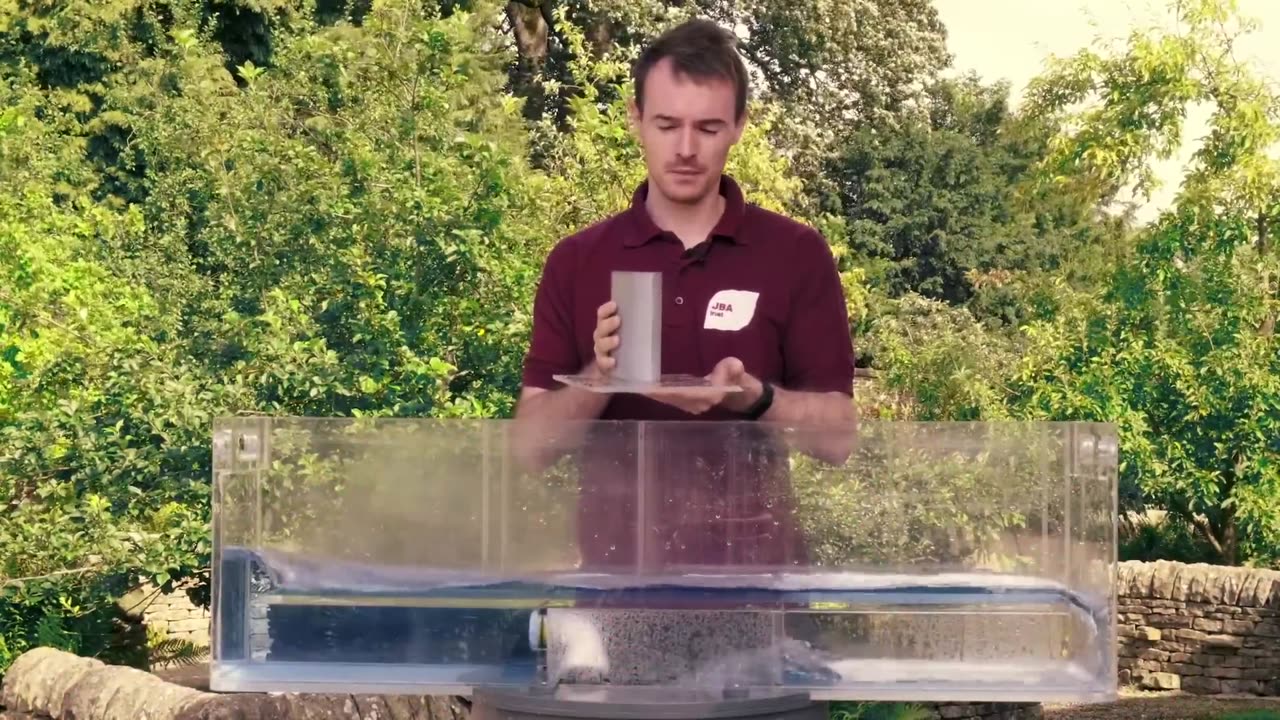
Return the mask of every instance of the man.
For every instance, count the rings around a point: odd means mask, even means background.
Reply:
[[[631,122],[644,151],[648,180],[635,192],[631,208],[559,242],[548,258],[535,302],[533,333],[517,415],[547,419],[685,419],[706,413],[713,418],[743,418],[757,414],[764,420],[794,423],[841,421],[851,418],[853,355],[843,294],[834,262],[821,236],[814,229],[746,203],[736,183],[722,173],[730,150],[739,141],[747,119],[748,78],[733,37],[710,22],[692,20],[665,33],[638,59],[633,71],[635,95],[631,102]],[[663,372],[692,373],[743,386],[745,391],[722,396],[674,393],[647,397],[603,395],[557,385],[554,373],[606,372],[612,368],[620,321],[609,298],[610,271],[624,269],[664,272]],[[745,298],[730,317],[712,317],[709,306],[725,297]]]
[[[525,364],[516,418],[541,432],[587,420],[733,420],[819,426],[852,421],[853,352],[843,294],[834,260],[820,234],[810,227],[747,203],[736,181],[723,174],[728,154],[740,139],[747,119],[748,77],[732,36],[708,21],[692,21],[669,30],[639,57],[633,70],[635,90],[629,117],[643,149],[649,177],[634,193],[632,207],[560,241],[550,253],[535,297],[532,337]],[[645,449],[636,444],[633,429],[618,437],[583,440],[591,455],[582,467],[582,547],[589,564],[655,562],[682,564],[791,564],[802,561],[793,529],[778,520],[787,515],[777,453],[768,454],[766,435],[681,425],[653,426]],[[646,395],[594,393],[556,383],[554,373],[610,373],[622,320],[609,300],[611,271],[660,271],[663,275],[662,373],[691,373],[743,388],[740,392],[671,391]],[[655,484],[645,499],[661,520],[647,538],[635,530],[634,467],[642,451]],[[552,454],[549,442],[538,449]]]

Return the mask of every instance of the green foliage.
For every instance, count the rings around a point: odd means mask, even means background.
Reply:
[[[1230,712],[1223,714],[1214,716],[1214,720],[1280,720],[1280,712],[1269,710],[1256,709],[1234,712]]]
[[[1280,420],[1280,353],[1275,334],[1280,261],[1276,250],[1280,168],[1270,153],[1280,136],[1280,101],[1248,68],[1234,60],[1230,50],[1235,34],[1251,24],[1235,17],[1228,3],[1206,2],[1177,5],[1182,26],[1172,31],[1136,31],[1120,49],[1084,51],[1054,64],[1032,86],[1024,116],[998,126],[1013,148],[1017,206],[1030,213],[1037,243],[1055,226],[1069,231],[1059,241],[1085,240],[1082,252],[1066,253],[1034,270],[975,266],[965,273],[975,292],[963,308],[924,307],[914,297],[878,302],[864,346],[886,390],[904,399],[877,411],[940,419],[1065,419],[1114,421],[1121,432],[1121,510],[1138,513],[1157,508],[1171,513],[1165,526],[1129,528],[1124,552],[1136,557],[1209,558],[1217,562],[1275,564],[1280,543],[1277,424]],[[1123,245],[1115,244],[1115,228],[1101,222],[1092,231],[1080,209],[1111,204],[1125,192],[1149,193],[1152,163],[1168,157],[1189,105],[1203,102],[1212,110],[1211,131],[1201,144],[1172,209]],[[986,321],[1012,317],[998,308],[1018,302],[1016,335]],[[879,234],[912,217],[904,209],[871,230]],[[869,162],[868,186],[894,176]],[[850,235],[857,241],[865,226],[854,221]],[[989,247],[974,255],[998,261]],[[872,274],[879,293],[885,274]]]
[[[1164,560],[1188,563],[1213,563],[1217,558],[1216,552],[1195,528],[1178,515],[1160,517],[1144,514],[1126,513],[1120,525],[1118,554],[1121,560],[1149,561]]]
[[[911,122],[893,132],[867,125],[851,133],[826,175],[837,186],[849,227],[849,241],[854,253],[870,271],[873,282],[894,297],[910,291],[956,303],[967,301],[970,291],[964,274],[971,269],[1013,268],[1022,263],[1031,232],[1010,215],[1012,191],[1005,149],[991,146],[1003,120],[1003,91],[983,88],[971,80],[967,86],[943,84],[950,93],[934,107],[935,121]],[[956,102],[958,94],[973,107]]]
[[[923,88],[949,62],[944,31],[935,8],[924,0],[857,0],[833,3],[795,3],[784,0],[694,0],[548,0],[544,2],[507,2],[498,22],[508,31],[518,59],[509,66],[512,92],[525,100],[529,119],[553,118],[560,127],[568,123],[569,103],[589,92],[575,77],[574,64],[611,57],[630,61],[644,44],[675,23],[694,16],[708,17],[739,33],[741,51],[755,71],[753,96],[783,110],[787,120],[771,126],[769,140],[790,158],[794,177],[803,182],[806,192],[799,200],[807,217],[826,205],[831,188],[822,172],[824,161],[837,145],[844,128],[867,123],[890,127],[917,111]],[[595,84],[605,103],[625,95],[616,83]],[[441,7],[474,9],[478,3],[467,0],[447,0]]]
[[[328,26],[297,12],[273,27],[270,67],[246,61],[228,71],[225,44],[195,15],[174,15],[167,37],[144,53],[112,54],[96,75],[50,90],[39,66],[21,63],[0,104],[0,168],[15,190],[0,196],[0,488],[7,512],[0,530],[0,613],[4,663],[34,644],[47,643],[94,655],[112,652],[116,598],[146,580],[167,589],[189,577],[207,581],[211,424],[226,415],[500,417],[510,412],[518,385],[533,290],[546,249],[559,237],[621,208],[644,171],[626,125],[620,91],[606,104],[591,92],[573,99],[570,132],[549,124],[528,130],[518,100],[504,90],[510,57],[481,12],[439,18],[407,0],[379,4],[353,25]],[[766,139],[772,108],[756,105],[762,124],[752,127],[730,166],[756,201],[782,211],[798,200],[799,186]],[[584,52],[573,77],[624,89],[616,59],[592,60]],[[107,126],[115,133],[110,158],[93,151]],[[314,467],[315,488],[330,488],[333,475]],[[531,138],[544,154],[544,169],[530,163]],[[298,499],[321,497],[294,487]],[[292,461],[310,462],[305,446]]]
[[[1122,186],[1149,187],[1150,162],[1167,155],[1188,103],[1205,101],[1212,111],[1210,132],[1198,150],[1173,208],[1140,235],[1133,258],[1119,266],[1104,290],[1083,295],[1056,317],[1032,324],[1028,331],[1034,345],[1019,376],[1018,402],[1026,414],[1112,420],[1120,425],[1124,482],[1141,490],[1141,500],[1170,511],[1199,532],[1221,562],[1274,562],[1280,542],[1280,449],[1275,440],[1280,421],[1280,351],[1275,334],[1280,257],[1275,248],[1280,209],[1280,165],[1268,154],[1280,136],[1280,100],[1229,52],[1235,31],[1228,5],[1209,1],[1180,6],[1181,27],[1171,33],[1135,33],[1126,48],[1106,57],[1088,51],[1058,65],[1035,85],[1036,112],[1059,115],[1065,125],[1044,165],[1046,181],[1066,192],[1110,199]]]
[[[1065,432],[1043,424],[995,423],[905,423],[877,422],[861,426],[859,443],[848,463],[833,468],[797,453],[792,460],[791,486],[816,565],[916,571],[923,568],[982,569],[1005,572],[1043,569],[1046,559],[1041,529],[1063,526],[1065,507],[1058,504],[1045,505],[1044,499],[1062,493],[1064,446],[1074,441]],[[1108,525],[1105,515],[1081,521],[1091,532]]]
[[[932,716],[928,710],[919,704],[897,703],[841,703],[832,703],[829,714],[830,720],[927,720]]]
[[[1224,562],[1237,563],[1242,549],[1250,556],[1266,558],[1280,539],[1275,498],[1280,491],[1275,430],[1280,419],[1280,361],[1274,336],[1258,332],[1273,305],[1258,289],[1255,268],[1274,265],[1274,258],[1264,260],[1239,240],[1242,227],[1221,227],[1236,239],[1222,238],[1223,255],[1205,255],[1184,263],[1151,262],[1147,269],[1127,268],[1119,273],[1113,293],[1029,330],[1041,347],[1029,355],[1020,376],[1026,412],[1062,417],[1111,420],[1120,424],[1124,454],[1122,481],[1140,487],[1145,501],[1174,512],[1199,529]],[[1141,251],[1146,260],[1173,235],[1215,235],[1219,230],[1169,220],[1151,232]]]
[[[880,124],[898,116],[914,101],[919,100],[919,84],[930,79],[949,61],[944,31],[935,8],[922,0],[854,0],[838,3],[796,3],[783,0],[749,0],[745,2],[698,0],[699,10],[728,27],[743,26],[747,34],[742,51],[762,73],[768,93],[818,119],[833,116]],[[829,74],[835,81],[819,82],[818,72]],[[874,24],[862,19],[875,16]]]
[[[518,375],[518,356],[505,349],[527,334],[527,290],[547,228],[536,207],[545,184],[521,167],[521,130],[517,104],[501,98],[503,56],[484,52],[477,25],[465,15],[434,21],[407,4],[378,6],[359,28],[318,29],[278,43],[273,70],[244,69],[245,90],[194,47],[149,71],[157,84],[183,88],[159,104],[123,93],[113,97],[138,134],[135,147],[153,169],[142,210],[152,226],[163,229],[134,272],[166,263],[186,275],[169,297],[208,370],[257,389],[256,409],[274,413],[324,414],[481,415],[507,412]]]
[[[193,665],[205,661],[209,654],[209,648],[199,646],[188,639],[168,636],[162,631],[148,627],[147,634],[148,665],[153,668],[172,666],[184,667]]]
[[[867,125],[849,134],[826,169],[825,178],[834,185],[847,226],[851,253],[867,271],[869,281],[878,292],[894,298],[909,292],[972,308],[978,315],[1016,326],[1030,316],[1021,294],[1006,291],[1016,284],[1033,285],[1050,272],[1058,274],[1070,267],[1077,270],[1077,281],[1090,282],[1097,273],[1081,273],[1089,264],[1114,258],[1117,230],[1095,219],[1091,204],[1037,191],[1028,184],[1028,172],[1046,151],[1045,129],[1035,119],[1010,114],[1005,85],[985,86],[974,76],[938,82],[928,89],[927,116],[890,128]]]
[[[933,6],[921,0],[889,2],[876,0],[798,5],[777,0],[697,0],[691,3],[653,0],[564,0],[542,4],[506,8],[507,22],[525,72],[535,71],[556,80],[574,63],[617,50],[626,57],[671,25],[695,15],[714,19],[727,28],[742,28],[742,52],[759,71],[760,95],[798,109],[796,117],[810,116],[809,127],[819,129],[818,119],[833,114],[877,122],[889,120],[919,98],[919,81],[933,76],[949,62],[943,27]],[[590,58],[570,43],[556,44],[553,40],[577,34],[589,38]],[[474,10],[477,3],[464,1],[443,4]],[[877,17],[877,23],[861,23],[864,17]],[[556,104],[538,107],[539,115]]]
[[[500,414],[510,405],[535,257],[532,244],[549,242],[532,183],[521,181],[518,144],[501,142],[503,118],[513,118],[512,103],[490,102],[501,83],[500,69],[470,50],[481,46],[464,16],[441,22],[390,6],[361,29],[307,33],[278,48],[277,60],[295,76],[267,73],[238,88],[216,54],[187,35],[157,59],[137,63],[103,84],[105,110],[131,129],[130,151],[145,171],[126,195],[143,200],[121,209],[95,201],[94,172],[80,154],[85,140],[56,132],[78,126],[36,94],[11,91],[0,133],[6,177],[15,177],[17,191],[0,196],[0,343],[5,361],[0,367],[0,494],[8,507],[0,533],[0,576],[7,655],[45,641],[93,655],[108,649],[112,599],[144,579],[165,587],[182,577],[208,575],[209,429],[215,415],[266,411],[284,414]],[[413,82],[434,76],[440,85]]]
[[[34,644],[46,644],[91,654],[109,648],[113,631],[112,599],[130,582],[143,575],[163,585],[173,576],[202,567],[208,548],[204,476],[191,476],[201,460],[200,426],[211,419],[209,398],[177,357],[153,338],[162,321],[155,299],[143,287],[122,286],[98,258],[98,248],[110,239],[139,238],[143,230],[138,214],[96,206],[85,194],[93,184],[75,152],[78,142],[60,137],[36,117],[37,98],[0,87],[6,111],[0,120],[0,174],[20,180],[14,191],[0,195],[0,406],[0,495],[7,507],[0,528],[0,630],[8,660]]]
[[[955,308],[914,295],[908,295],[895,305],[894,312],[878,319],[865,343],[865,351],[875,358],[875,366],[888,386],[910,390],[911,397],[898,411],[905,411],[906,417],[921,420],[997,420],[1006,418],[1007,378],[1015,366],[1021,349],[1013,337],[983,326],[965,308]]]

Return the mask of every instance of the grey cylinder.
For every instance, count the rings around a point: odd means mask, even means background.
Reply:
[[[614,271],[612,275],[611,294],[621,321],[619,332],[619,345],[613,354],[617,362],[612,373],[617,379],[636,382],[656,382],[660,379],[662,350],[662,274],[658,272]]]

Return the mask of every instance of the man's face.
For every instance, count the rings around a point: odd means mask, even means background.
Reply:
[[[718,191],[719,180],[731,148],[740,139],[745,119],[735,122],[735,87],[728,79],[696,79],[676,74],[669,59],[663,59],[652,68],[646,80],[643,114],[632,102],[631,120],[643,148],[651,186],[673,202],[693,204]]]

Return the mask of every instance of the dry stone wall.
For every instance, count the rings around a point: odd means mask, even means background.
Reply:
[[[133,668],[107,665],[95,659],[83,658],[48,647],[30,650],[15,660],[0,685],[0,720],[370,720],[467,720],[470,710],[462,699],[448,697],[347,695],[343,694],[217,694],[186,688]]]
[[[150,586],[143,586],[121,600],[118,604],[125,613],[141,621],[146,627],[161,630],[166,637],[185,639],[200,647],[210,647],[210,615],[208,611],[192,602],[185,591],[185,587],[181,587],[171,593],[165,594]]]
[[[1154,690],[1179,690],[1200,694],[1233,694],[1280,695],[1280,572],[1160,561],[1152,563],[1120,562],[1117,580],[1118,612],[1118,661],[1120,682]]]

